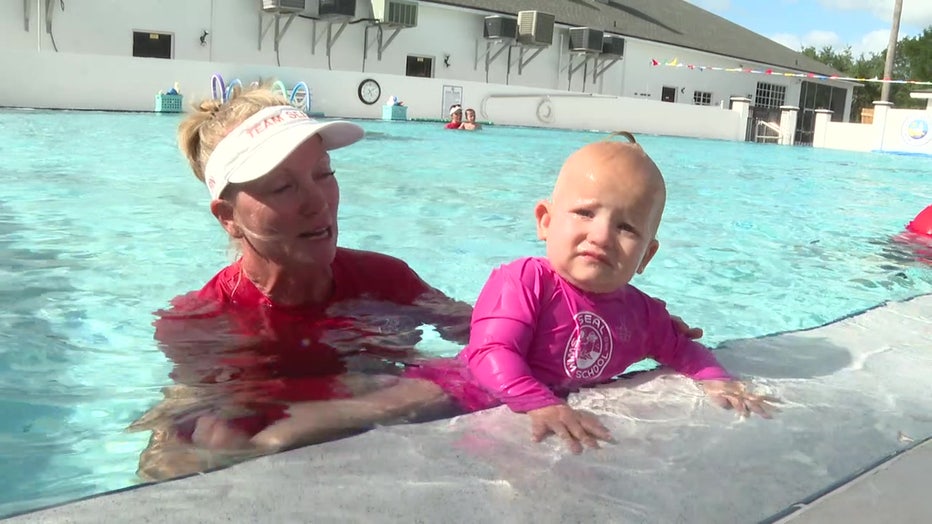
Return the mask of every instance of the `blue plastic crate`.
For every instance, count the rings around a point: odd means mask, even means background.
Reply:
[[[382,106],[382,120],[407,120],[407,106],[390,105]]]
[[[157,94],[155,101],[155,112],[170,113],[175,113],[182,112],[183,108],[183,95],[177,94]]]

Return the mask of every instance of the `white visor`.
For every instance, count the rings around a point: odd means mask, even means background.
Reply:
[[[364,130],[359,126],[347,121],[317,122],[302,111],[291,106],[273,106],[261,110],[244,121],[223,138],[210,156],[205,168],[205,181],[212,200],[219,198],[228,185],[249,182],[262,177],[274,169],[298,147],[315,134],[320,136],[325,150],[332,150],[352,144],[364,137]]]

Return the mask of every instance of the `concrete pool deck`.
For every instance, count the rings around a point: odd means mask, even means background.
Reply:
[[[599,414],[617,442],[575,457],[564,453],[555,441],[531,444],[526,419],[502,408],[425,424],[382,427],[358,436],[266,457],[212,473],[120,491],[8,518],[8,523],[85,522],[484,522],[789,522],[793,523],[928,522],[932,515],[932,500],[927,487],[932,476],[932,331],[932,294],[900,302],[892,302],[819,328],[723,343],[716,353],[724,365],[785,402],[774,420],[741,419],[708,403],[688,379],[656,372],[643,373],[572,396],[571,403]]]

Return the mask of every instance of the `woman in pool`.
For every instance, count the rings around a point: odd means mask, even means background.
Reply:
[[[153,438],[141,459],[140,473],[147,478],[161,478],[201,470],[219,463],[216,457],[193,448],[273,450],[323,438],[331,428],[352,429],[408,413],[408,399],[419,408],[431,403],[418,380],[401,380],[391,387],[366,395],[416,356],[410,351],[418,337],[417,326],[431,322],[449,339],[465,343],[470,313],[469,305],[453,301],[424,282],[402,261],[385,255],[337,247],[339,190],[327,151],[352,144],[363,137],[363,129],[349,122],[317,123],[269,91],[258,89],[245,92],[226,104],[208,101],[180,127],[179,142],[196,176],[208,186],[211,212],[237,245],[241,258],[218,273],[202,290],[177,298],[156,322],[156,337],[174,364],[172,398],[135,424],[133,429],[154,429]],[[352,405],[339,405],[338,420],[324,428],[320,400],[356,397]],[[276,421],[290,417],[288,439],[271,429]],[[295,422],[306,416],[316,419],[298,434],[293,433]]]
[[[166,400],[133,424],[132,429],[154,431],[148,447],[141,456],[139,472],[144,478],[162,479],[221,466],[252,456],[333,438],[378,424],[449,413],[444,391],[427,380],[400,377],[403,367],[416,365],[421,358],[414,349],[422,324],[433,324],[444,337],[465,345],[472,308],[429,286],[402,261],[382,254],[337,247],[339,190],[328,152],[361,140],[364,130],[349,122],[318,123],[269,91],[253,88],[223,104],[208,100],[180,126],[179,143],[197,178],[205,182],[210,196],[210,211],[239,247],[240,258],[220,272],[200,290],[174,299],[171,310],[159,312],[155,337],[174,364],[171,376],[177,385],[166,390]],[[681,323],[680,329],[697,337],[702,333]]]

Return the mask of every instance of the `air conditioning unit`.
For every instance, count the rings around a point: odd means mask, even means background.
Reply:
[[[569,48],[571,51],[595,53],[601,53],[603,48],[603,39],[604,31],[588,27],[569,28]]]
[[[401,27],[417,27],[418,6],[417,2],[405,0],[372,0],[373,15],[381,24],[390,26]]]
[[[262,9],[267,12],[288,13],[297,13],[305,11],[306,7],[306,3],[305,0],[262,0]]]
[[[624,56],[625,41],[623,37],[616,35],[604,35],[602,42],[602,54],[620,57]]]
[[[538,11],[519,11],[517,21],[518,28],[517,35],[517,42],[524,45],[537,46],[548,46],[552,44],[555,19],[554,15]]]
[[[333,21],[334,20],[346,20],[355,17],[356,11],[356,0],[319,0],[318,17],[323,20]]]
[[[484,17],[484,29],[483,36],[487,39],[514,39],[517,35],[517,21],[515,18],[496,15]]]

